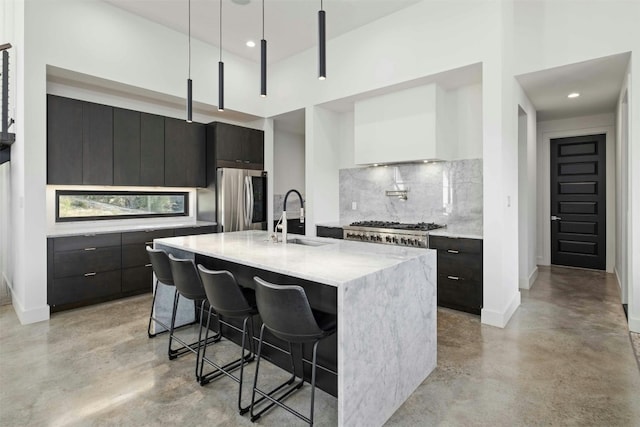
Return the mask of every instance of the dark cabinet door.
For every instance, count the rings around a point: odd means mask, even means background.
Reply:
[[[165,118],[165,185],[181,187],[205,187],[205,126],[197,123],[187,123],[183,120],[170,118]]]
[[[141,144],[140,137],[140,113],[135,111],[118,108],[114,108],[113,113],[113,181],[114,185],[133,186],[140,185]]]
[[[165,136],[164,117],[145,113],[141,113],[140,120],[140,185],[147,186],[165,186],[165,170],[164,166],[165,152]]]
[[[252,129],[247,129],[248,136],[246,139],[245,148],[244,146],[245,153],[244,157],[245,163],[256,164],[264,164],[264,132],[260,130]]]
[[[82,184],[83,179],[83,125],[83,102],[52,95],[47,95],[47,184]]]
[[[243,130],[244,128],[237,126],[224,123],[215,123],[215,138],[217,159],[219,161],[242,164],[243,163],[245,139],[248,135]],[[233,165],[225,165],[229,167]]]
[[[83,147],[82,151],[83,161],[83,173],[82,184],[95,185],[113,185],[113,107],[97,104],[85,102],[83,106]]]

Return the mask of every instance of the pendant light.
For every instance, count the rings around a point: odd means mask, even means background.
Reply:
[[[188,68],[187,91],[187,103],[186,107],[187,111],[187,116],[186,120],[188,124],[192,122],[192,91],[191,68],[191,31],[191,0],[189,0],[188,3]]]
[[[260,93],[261,97],[267,97],[267,42],[264,36],[265,25],[264,14],[264,0],[262,0],[262,28],[261,51],[261,89]]]
[[[321,0],[321,9],[318,13],[319,35],[319,73],[318,77],[320,81],[326,79],[326,37],[325,12],[323,9],[323,0]]]
[[[222,61],[222,0],[220,0],[220,17],[219,15],[220,20],[219,24],[220,28],[219,51],[219,89],[218,96],[219,94],[218,105],[218,111],[224,111],[224,64]]]

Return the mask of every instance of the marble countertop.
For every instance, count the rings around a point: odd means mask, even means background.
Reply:
[[[101,234],[119,232],[128,232],[148,230],[156,230],[174,228],[179,228],[208,226],[217,225],[217,222],[203,221],[187,221],[183,220],[181,221],[150,223],[148,221],[143,223],[128,223],[120,224],[96,225],[95,222],[90,223],[74,222],[57,223],[54,227],[48,230],[47,237],[59,237],[74,236],[88,234]]]
[[[296,238],[314,242],[327,243],[321,246],[311,246],[289,243],[274,243],[269,237],[269,232],[252,230],[226,233],[156,239],[155,243],[203,255],[217,258],[337,287],[352,281],[420,257],[426,257],[429,250],[340,240],[336,239],[289,236],[289,240]]]
[[[447,227],[430,231],[429,234],[431,236],[436,236],[453,237],[462,238],[483,239],[482,224],[472,223],[462,223],[458,224],[448,224]]]

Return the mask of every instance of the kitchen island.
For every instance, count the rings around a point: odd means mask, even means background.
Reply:
[[[285,276],[303,282],[312,306],[336,313],[338,318],[337,343],[337,378],[338,424],[342,426],[380,426],[389,418],[433,370],[436,365],[436,252],[431,250],[316,238],[298,238],[288,243],[273,242],[268,233],[263,231],[244,231],[238,232],[156,239],[154,245],[178,256],[192,256],[197,261],[209,259],[227,265],[241,265],[253,272],[257,271]],[[242,285],[251,286],[250,280],[238,278]],[[314,292],[313,286],[326,290]]]

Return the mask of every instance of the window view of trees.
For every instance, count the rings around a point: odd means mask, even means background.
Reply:
[[[84,219],[89,218],[94,219],[119,217],[172,216],[188,215],[188,193],[119,193],[97,192],[92,193],[67,191],[57,191],[58,219]]]

